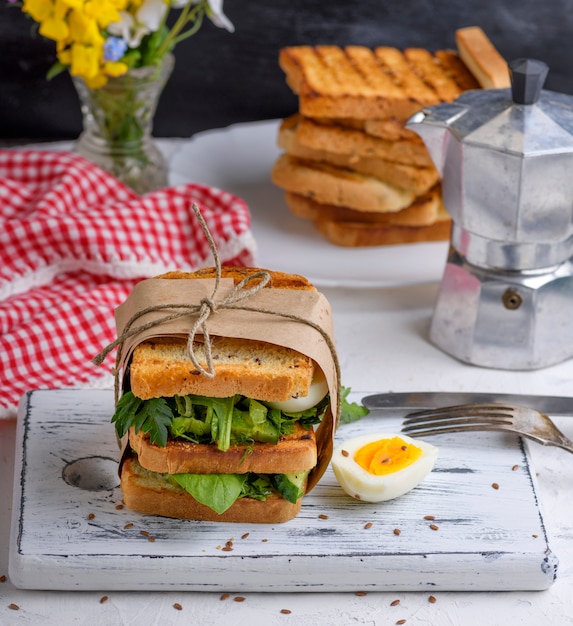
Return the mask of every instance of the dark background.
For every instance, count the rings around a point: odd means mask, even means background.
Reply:
[[[282,46],[306,44],[359,44],[368,46],[389,45],[398,47],[455,48],[455,29],[479,24],[506,59],[525,57],[541,59],[551,67],[545,88],[573,94],[573,0],[347,0],[225,0],[224,11],[237,28],[233,35],[206,22],[197,34],[177,47],[175,69],[160,101],[153,134],[159,137],[186,137],[204,129],[223,127],[232,123],[283,117],[297,110],[297,100],[285,84],[284,75],[278,65],[278,51]],[[81,129],[79,103],[69,76],[64,73],[48,83],[44,76],[55,59],[54,45],[33,33],[33,22],[5,0],[0,0],[0,140],[76,138]]]

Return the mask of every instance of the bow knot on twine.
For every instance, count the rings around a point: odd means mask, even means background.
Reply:
[[[118,348],[114,370],[116,403],[119,397],[119,367],[123,358],[123,347],[126,340],[147,330],[188,315],[198,315],[188,335],[187,348],[189,357],[196,369],[206,377],[213,378],[215,373],[212,355],[212,345],[207,325],[208,318],[221,309],[237,309],[278,316],[311,326],[321,335],[328,347],[334,363],[338,395],[336,423],[338,423],[340,408],[340,367],[335,346],[330,336],[322,327],[311,320],[294,314],[241,305],[240,302],[253,296],[266,286],[271,280],[270,273],[263,270],[255,271],[238,282],[227,296],[220,301],[216,299],[221,278],[221,265],[215,244],[207,225],[196,204],[193,204],[192,208],[210,245],[216,268],[215,284],[210,298],[204,298],[197,304],[171,304],[153,305],[137,312],[126,324],[119,337],[91,360],[99,366],[114,348]],[[195,338],[198,333],[202,333],[207,368],[199,362],[195,352]],[[165,316],[151,320],[138,326],[134,326],[138,319],[147,314],[162,311],[169,311]]]

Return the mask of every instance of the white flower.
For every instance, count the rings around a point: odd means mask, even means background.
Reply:
[[[141,6],[136,13],[136,19],[139,24],[145,26],[148,30],[148,32],[154,32],[158,30],[163,20],[165,13],[168,9],[168,8],[164,0],[144,0]]]
[[[208,0],[207,16],[215,26],[226,29],[230,32],[234,32],[234,26],[227,17],[223,14],[223,0]],[[178,9],[182,8],[190,2],[193,4],[198,4],[202,0],[171,0],[170,7]]]
[[[169,9],[163,0],[144,0],[141,6],[135,14],[135,18],[129,13],[124,11],[120,11],[121,20],[118,22],[110,23],[108,27],[110,34],[124,39],[130,48],[137,48],[145,35],[157,31],[161,24],[165,13]]]

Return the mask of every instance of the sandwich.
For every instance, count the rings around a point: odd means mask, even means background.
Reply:
[[[299,513],[304,495],[330,460],[331,444],[321,445],[315,429],[323,422],[332,420],[332,396],[323,371],[311,356],[280,343],[212,333],[208,350],[204,336],[193,340],[194,358],[205,369],[211,359],[213,375],[209,377],[196,368],[188,352],[187,338],[177,335],[149,336],[135,345],[126,364],[122,393],[112,419],[124,449],[120,468],[121,488],[126,506],[141,513],[194,520],[273,523],[288,521]],[[305,294],[318,292],[308,280],[298,275],[267,271],[270,281],[263,289],[288,290],[294,304]],[[176,272],[159,277],[173,283],[176,292],[181,283],[215,278],[215,269],[209,268],[191,273]],[[258,269],[222,267],[221,278],[231,278],[235,285]]]

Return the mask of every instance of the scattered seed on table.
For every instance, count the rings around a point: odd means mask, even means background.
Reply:
[[[123,504],[120,504],[116,505],[115,509],[117,510],[121,510],[125,507],[124,506]]]
[[[321,519],[324,519],[325,520],[329,518],[329,516],[325,514],[320,514],[317,516]]]
[[[436,519],[434,515],[427,515],[423,517],[425,520],[432,521]]]
[[[149,536],[148,539],[149,542],[155,542],[155,538],[151,536]]]
[[[220,596],[220,600],[227,600],[230,596],[230,594],[228,593],[224,593]]]
[[[8,608],[12,610],[18,610],[20,609],[19,605],[15,604],[16,603],[12,603],[10,604],[9,604]]]
[[[132,523],[129,523],[125,524],[123,528],[126,529],[128,529],[133,528],[134,524]]]
[[[437,601],[435,596],[431,595],[428,597],[428,601],[431,603],[436,603],[436,601]]]
[[[534,538],[538,538],[538,535],[536,534],[532,534],[533,539]]]
[[[289,609],[286,609],[284,608],[280,610],[281,615],[282,614],[290,614],[293,612]]]
[[[439,530],[439,526],[435,524],[431,524],[430,523],[429,528],[435,531]]]
[[[347,457],[349,456],[349,452],[343,449],[342,451],[341,449],[341,452],[342,456]]]
[[[89,515],[88,513],[87,519],[89,520],[93,520],[95,518],[95,514],[94,513],[90,513]]]
[[[109,596],[105,595],[101,597],[99,602],[102,604],[106,602],[107,602],[108,598],[108,597]]]
[[[495,483],[491,483],[493,484],[491,485],[493,489],[498,490],[499,488],[499,484],[494,482]]]
[[[243,596],[236,596],[234,599],[235,602],[243,602],[247,599]]]
[[[399,535],[401,534],[401,530],[397,528],[396,527],[393,531],[394,535]]]
[[[248,532],[246,533],[244,533],[241,537],[241,539],[246,539],[249,535],[250,533]]]
[[[406,623],[406,619],[401,619],[397,621],[396,620],[396,625],[402,625]]]
[[[367,594],[367,592],[363,591],[359,591],[355,592],[355,595],[358,596],[366,596]]]
[[[144,530],[140,530],[140,535],[147,537],[151,536],[149,532]]]
[[[513,470],[511,471],[517,471],[515,470],[519,469],[519,465],[518,464],[514,464],[516,465],[513,465],[511,469]]]
[[[0,583],[2,583],[6,582],[7,578],[6,575],[2,575],[1,577],[0,575]]]
[[[173,606],[175,609],[181,611],[183,607],[182,606],[180,603],[174,603]]]
[[[400,599],[397,599],[393,600],[390,604],[390,606],[396,606],[400,604]]]
[[[370,522],[369,522],[364,525],[364,529],[369,529],[374,525]]]

